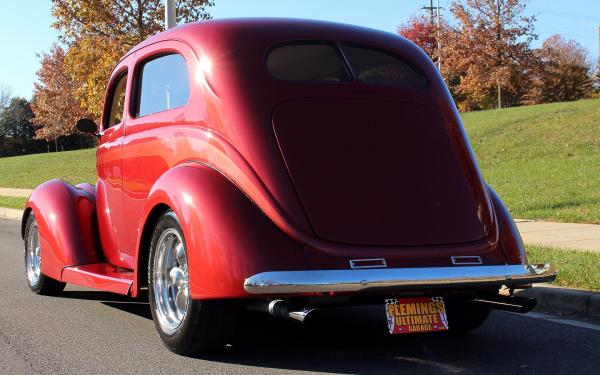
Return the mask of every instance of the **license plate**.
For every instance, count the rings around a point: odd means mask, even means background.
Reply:
[[[388,327],[391,334],[401,334],[444,331],[449,329],[444,301],[442,297],[418,297],[413,298],[387,299],[385,304],[386,310]]]

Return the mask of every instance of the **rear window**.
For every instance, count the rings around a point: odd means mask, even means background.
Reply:
[[[399,58],[387,53],[373,49],[355,46],[342,46],[343,53],[346,57],[357,80],[367,84],[385,86],[390,86],[404,88],[422,88],[426,87],[426,82],[424,76]]]
[[[337,82],[349,80],[350,76],[346,70],[342,59],[338,51],[334,46],[328,44],[310,43],[305,44],[300,44],[286,45],[277,47],[271,51],[267,58],[267,67],[270,73],[273,77],[281,80],[302,81],[332,81]]]

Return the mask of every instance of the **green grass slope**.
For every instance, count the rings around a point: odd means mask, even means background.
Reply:
[[[74,184],[85,182],[95,184],[96,179],[95,164],[95,149],[86,149],[84,150],[59,152],[57,153],[45,153],[3,158],[0,158],[0,187],[33,188],[45,181],[55,178],[59,178]]]
[[[600,222],[600,99],[588,100],[467,113],[463,115],[464,124],[486,181],[495,188],[515,217],[522,218],[574,222]]]
[[[600,99],[465,113],[463,118],[467,132],[485,178],[498,192],[515,217],[522,218],[577,222],[600,222]],[[49,179],[60,178],[72,183],[88,182],[95,183],[95,149],[32,155],[0,159],[0,187],[13,187],[32,188]]]

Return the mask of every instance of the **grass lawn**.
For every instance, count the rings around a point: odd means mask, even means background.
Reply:
[[[573,102],[546,104],[533,106],[465,113],[463,118],[467,132],[485,178],[490,185],[494,187],[506,204],[514,217],[555,221],[600,223],[600,99]]]
[[[0,207],[19,209],[23,209],[27,200],[27,198],[23,197],[12,197],[0,196]]]
[[[600,253],[594,252],[575,250],[567,250],[538,246],[527,246],[527,251],[529,258],[529,263],[552,263],[557,267],[558,275],[554,284],[560,286],[600,291]]]
[[[55,178],[59,178],[74,184],[85,182],[95,184],[96,180],[95,163],[95,149],[86,149],[84,150],[60,152],[56,153],[44,153],[14,157],[0,158],[0,187],[30,188],[34,188],[43,182]]]
[[[485,178],[496,190],[505,202],[514,217],[555,221],[600,223],[600,99],[573,102],[546,104],[541,105],[466,113],[462,115],[470,140]],[[51,178],[60,178],[72,183],[88,182],[95,183],[95,149],[4,158],[0,158],[0,187],[13,187],[32,188]]]

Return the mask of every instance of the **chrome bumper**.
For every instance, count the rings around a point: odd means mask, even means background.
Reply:
[[[414,289],[433,289],[463,287],[499,287],[503,285],[511,287],[555,280],[556,274],[555,268],[548,264],[532,265],[465,266],[434,267],[430,268],[395,268],[295,271],[277,271],[260,273],[247,278],[244,283],[244,289],[251,294],[265,294],[323,292],[354,292],[372,289],[389,289],[393,290]]]

